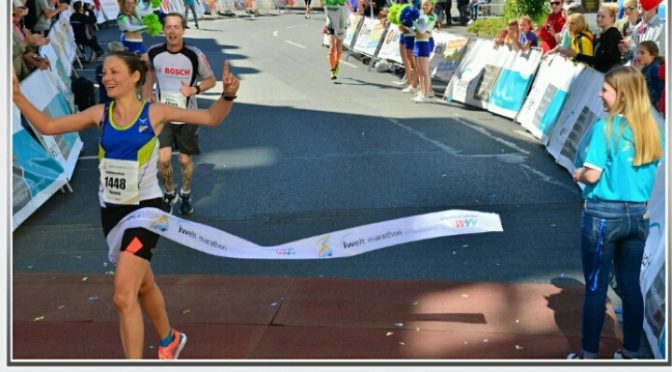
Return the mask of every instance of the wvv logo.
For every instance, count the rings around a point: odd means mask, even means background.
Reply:
[[[462,228],[474,226],[478,223],[478,218],[476,217],[468,217],[464,218],[461,218],[455,219],[455,228],[461,229]]]

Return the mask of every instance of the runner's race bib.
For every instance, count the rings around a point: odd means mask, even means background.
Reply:
[[[161,103],[184,109],[186,109],[187,105],[187,97],[182,94],[182,92],[161,92]]]
[[[139,204],[140,199],[139,184],[139,164],[137,161],[125,160],[107,159],[103,158],[100,162],[100,181],[103,188],[103,200],[108,203],[124,205],[134,204],[135,205]]]

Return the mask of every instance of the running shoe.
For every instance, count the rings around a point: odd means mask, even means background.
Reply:
[[[190,214],[194,212],[194,209],[191,203],[190,197],[190,193],[182,193],[181,196],[182,203],[180,207],[180,213],[183,214]]]
[[[172,215],[172,209],[174,204],[175,204],[179,201],[179,197],[175,191],[168,193],[164,193],[164,198],[163,196],[164,203],[170,208],[170,212]]]
[[[417,89],[410,86],[410,85],[403,89],[402,88],[402,92],[405,93],[416,93],[417,91]]]
[[[572,352],[573,353],[569,353],[566,359],[570,360],[579,359],[584,359],[583,356],[583,354],[579,352],[580,353],[576,353]]]
[[[633,358],[629,357],[624,354],[623,353],[620,349],[616,351],[613,356],[613,359],[622,359],[626,360],[633,359],[639,359],[637,358]]]
[[[330,78],[331,80],[335,80],[337,79],[336,70],[334,69],[332,70],[331,71]]]
[[[168,346],[164,347],[159,347],[158,351],[158,355],[159,359],[164,360],[171,360],[178,359],[179,355],[183,349],[187,341],[187,335],[174,329],[174,338],[172,342]]]
[[[429,101],[429,99],[428,98],[424,96],[418,95],[413,100],[413,102],[418,103],[424,103]]]
[[[335,69],[333,70],[335,70],[335,74],[338,74],[340,70],[340,63],[336,63]]]

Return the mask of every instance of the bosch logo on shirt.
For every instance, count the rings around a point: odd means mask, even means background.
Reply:
[[[165,67],[163,72],[167,75],[182,76],[191,76],[192,72],[191,69],[184,69],[168,67]]]

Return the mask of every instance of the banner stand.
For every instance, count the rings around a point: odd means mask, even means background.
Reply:
[[[388,23],[384,29],[379,42],[372,56],[368,66],[368,71],[371,71],[374,65],[375,61],[379,59],[378,56],[383,44],[384,43],[389,30],[389,25]]]
[[[357,40],[360,30],[364,23],[365,18],[366,17],[362,16],[359,21],[357,25],[352,39],[350,44],[347,48],[347,52],[346,56],[344,60],[348,62],[349,56],[350,58],[351,53],[354,49],[355,43],[356,45]]]

